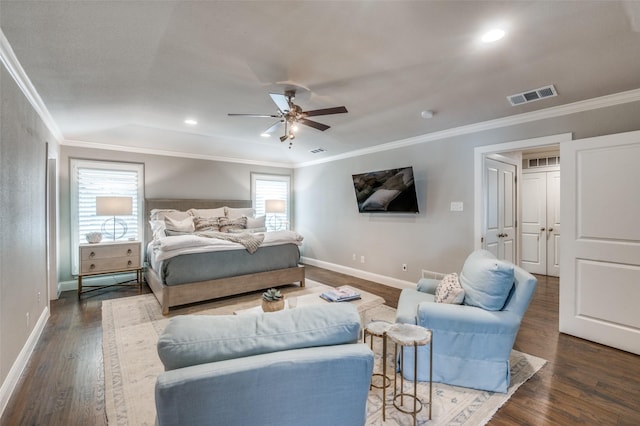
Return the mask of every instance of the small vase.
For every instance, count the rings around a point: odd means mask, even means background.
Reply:
[[[283,310],[285,306],[285,304],[284,295],[280,300],[272,301],[262,300],[262,308],[263,312],[273,312]]]

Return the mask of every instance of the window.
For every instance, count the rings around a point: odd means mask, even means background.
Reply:
[[[266,214],[266,223],[267,231],[271,231],[285,229],[289,229],[291,205],[290,186],[290,176],[286,175],[261,174],[251,173],[251,190],[253,207],[256,211],[256,216],[261,216]],[[284,212],[266,212],[266,200],[275,200],[284,201]]]
[[[71,215],[72,274],[77,275],[79,266],[78,253],[78,244],[86,242],[85,235],[90,232],[103,232],[103,241],[115,240],[140,240],[143,232],[144,168],[143,164],[98,161],[71,159],[70,181]],[[96,196],[111,196],[132,197],[132,214],[118,217],[96,215]]]

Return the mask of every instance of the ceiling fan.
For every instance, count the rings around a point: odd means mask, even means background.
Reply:
[[[228,113],[229,116],[261,117],[268,118],[276,118],[280,120],[262,133],[269,134],[275,131],[279,127],[281,123],[284,123],[284,135],[280,137],[281,143],[289,139],[289,150],[292,146],[292,142],[295,137],[294,132],[298,123],[323,131],[328,130],[330,126],[306,118],[308,117],[344,113],[348,112],[345,106],[312,110],[308,111],[303,111],[301,107],[293,103],[295,96],[295,90],[288,90],[283,94],[270,93],[271,98],[278,108],[277,114],[240,114]]]

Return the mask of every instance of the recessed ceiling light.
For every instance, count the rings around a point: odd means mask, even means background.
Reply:
[[[260,136],[264,138],[268,138],[272,136],[268,133],[261,133],[261,135]]]
[[[504,37],[505,33],[505,31],[501,29],[492,29],[484,34],[481,39],[482,41],[487,43],[494,42]]]
[[[185,119],[184,122],[185,124],[190,125],[196,125],[198,124],[197,120],[193,119]]]

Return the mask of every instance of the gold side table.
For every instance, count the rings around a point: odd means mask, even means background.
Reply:
[[[398,359],[397,349],[399,344],[401,348],[400,363],[400,374],[401,380],[400,389],[400,393],[397,393],[397,376],[394,377],[394,390],[393,403],[396,409],[402,412],[413,415],[413,425],[417,425],[417,413],[421,411],[425,403],[429,406],[429,420],[431,420],[432,410],[432,331],[416,325],[406,324],[395,324],[386,330],[386,336],[394,342],[394,359]],[[418,360],[417,351],[419,346],[423,346],[429,344],[429,402],[423,402],[417,395],[417,374]],[[414,361],[413,394],[404,392],[404,347],[409,346],[414,347]],[[404,397],[410,398],[413,403],[413,408],[409,409],[404,406]],[[398,405],[398,398],[400,402]]]
[[[386,421],[386,413],[385,409],[386,405],[386,389],[391,385],[391,378],[387,374],[386,370],[387,360],[387,330],[394,324],[384,321],[372,321],[365,326],[363,340],[366,345],[367,336],[370,336],[370,347],[373,352],[373,343],[374,337],[382,338],[382,373],[374,373],[372,376],[372,381],[370,387],[374,387],[382,390],[382,411],[383,421]],[[374,377],[380,377],[382,382],[379,385],[374,383]]]

